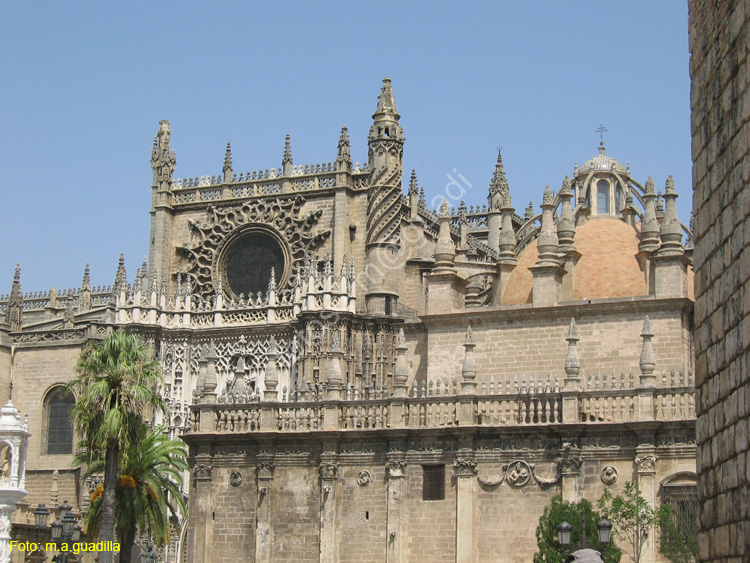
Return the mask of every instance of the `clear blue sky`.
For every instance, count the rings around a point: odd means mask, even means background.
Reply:
[[[650,173],[660,189],[670,173],[676,179],[680,217],[687,223],[691,204],[687,7],[684,1],[327,2],[54,2],[0,0],[0,169],[3,197],[0,213],[4,235],[0,248],[0,293],[8,293],[16,261],[21,263],[23,291],[79,286],[85,264],[89,261],[94,285],[113,283],[119,252],[124,251],[130,279],[147,251],[151,179],[150,148],[160,119],[171,120],[178,178],[220,173],[226,141],[232,142],[235,172],[280,166],[285,133],[291,134],[295,165],[334,160],[340,126],[349,125],[354,161],[367,161],[366,137],[383,76],[390,75],[405,134],[405,181],[413,167],[430,197],[442,192],[455,168],[474,186],[465,196],[468,204],[484,204],[499,145],[502,150],[515,208],[521,212],[532,198],[538,207],[545,184],[558,189],[565,174],[596,153],[599,123],[604,123],[607,153],[632,166],[633,175],[643,184]]]

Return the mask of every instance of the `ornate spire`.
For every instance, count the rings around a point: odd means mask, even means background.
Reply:
[[[91,306],[91,290],[90,277],[89,264],[87,263],[85,267],[82,283],[78,298],[78,311],[82,312],[90,310]]]
[[[292,155],[290,139],[290,134],[286,134],[285,143],[282,161],[282,165],[288,164],[292,165]]]
[[[498,150],[498,155],[495,170],[492,178],[490,184],[488,200],[489,211],[496,211],[500,209],[503,204],[503,199],[504,195],[509,193],[509,186],[503,164],[501,150]]]
[[[90,270],[88,262],[85,266],[81,289],[86,288],[90,289],[91,286],[90,281]]]
[[[284,177],[291,176],[292,170],[292,162],[293,164],[292,156],[290,139],[290,135],[286,133],[284,150],[282,160],[282,172]]]
[[[664,202],[663,195],[661,190],[659,190],[657,196],[655,210],[656,218],[660,223],[664,217]]]
[[[400,214],[394,211],[401,205],[402,189],[401,185],[403,170],[403,132],[397,121],[400,117],[396,110],[390,79],[385,77],[368,137],[369,196],[367,205],[366,244],[370,245],[377,244],[399,245]],[[380,284],[376,282],[373,289]]]
[[[337,149],[337,163],[341,163],[347,170],[351,170],[351,164],[350,143],[347,126],[343,124],[341,131]]]
[[[232,179],[233,168],[232,161],[231,146],[230,142],[227,142],[223,165],[222,172],[223,170],[223,179],[224,183],[229,183]]]
[[[559,195],[562,201],[560,218],[557,227],[557,232],[561,251],[570,251],[575,249],[574,243],[575,229],[575,220],[573,216],[571,202],[572,196],[571,184],[567,175],[566,175],[559,193]]]
[[[121,253],[119,258],[118,265],[116,272],[115,280],[113,286],[113,292],[121,291],[124,286],[127,286],[127,276],[126,272],[125,265],[124,253]]]
[[[659,245],[659,224],[656,215],[654,185],[653,178],[649,176],[645,185],[643,198],[644,200],[644,216],[642,222],[641,228],[639,250],[643,252],[656,250]]]
[[[6,320],[12,332],[19,332],[22,328],[22,296],[20,278],[20,264],[16,264],[15,272],[7,307]]]
[[[412,169],[409,185],[408,194],[410,196],[418,196],[419,189],[418,186],[417,177],[415,169]]]
[[[554,225],[553,208],[554,210],[553,195],[549,185],[547,185],[543,194],[542,213],[542,222],[538,239],[538,244],[539,258],[536,264],[537,266],[548,265],[558,265],[558,257],[559,243],[557,233]]]
[[[390,77],[389,79],[387,76],[383,79],[383,83],[379,97],[375,114],[373,115],[373,119],[378,120],[378,116],[386,116],[391,119],[399,120],[400,116],[397,111],[392,89]]]
[[[498,246],[500,261],[507,264],[516,262],[515,247],[516,249],[517,240],[513,224],[513,219],[514,209],[511,204],[511,196],[508,190],[502,197],[501,207],[502,215],[501,227],[499,234]]]
[[[661,222],[660,233],[660,237],[662,244],[660,254],[682,254],[684,251],[682,247],[682,228],[678,216],[676,202],[677,197],[674,180],[671,174],[666,182],[664,198],[666,207],[664,216]]]
[[[529,201],[529,205],[525,208],[524,215],[524,219],[527,221],[531,220],[534,216],[534,210],[533,201]]]

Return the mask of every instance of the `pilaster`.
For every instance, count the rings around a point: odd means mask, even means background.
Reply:
[[[636,449],[636,457],[634,461],[636,467],[638,491],[651,507],[655,509],[655,486],[656,462],[657,460],[655,448],[652,443],[639,445]],[[651,563],[655,562],[656,552],[655,530],[646,537],[645,543],[642,548],[640,563]]]
[[[477,461],[470,452],[466,457],[457,458],[454,462],[454,475],[456,479],[456,563],[469,563],[474,561],[473,552],[475,542],[473,533],[474,529],[473,508],[474,490],[477,472]]]
[[[387,528],[386,533],[386,563],[399,563],[403,560],[403,496],[405,492],[405,484],[406,464],[403,458],[403,452],[389,453],[389,460],[386,464],[387,493],[386,506],[387,513],[386,524]]]
[[[319,467],[320,485],[320,563],[334,563],[338,560],[337,553],[336,528],[337,500],[337,485],[339,469],[338,463],[333,461],[322,461]]]
[[[272,545],[271,512],[271,500],[272,488],[275,471],[275,466],[270,459],[261,461],[256,465],[257,489],[257,518],[255,530],[256,535],[255,542],[255,561],[259,563],[269,562],[273,560]]]

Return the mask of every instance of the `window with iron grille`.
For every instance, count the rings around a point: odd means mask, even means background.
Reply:
[[[445,496],[445,464],[438,465],[423,465],[423,500],[444,500]]]
[[[74,398],[71,394],[65,393],[64,388],[60,387],[53,390],[48,394],[46,402],[47,432],[46,454],[69,454],[73,453],[73,427],[69,412],[70,408],[74,403]]]
[[[662,489],[662,503],[669,505],[672,509],[674,523],[683,537],[691,536],[697,534],[697,513],[698,509],[697,488],[695,484],[686,484],[682,485],[665,485]]]

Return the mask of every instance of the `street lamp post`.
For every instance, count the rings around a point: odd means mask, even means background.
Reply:
[[[52,523],[51,528],[51,538],[59,551],[63,543],[68,545],[69,549],[71,544],[76,544],[80,539],[81,528],[72,513],[72,506],[65,501],[60,507],[60,519]],[[51,561],[58,563],[68,563],[68,558],[69,550],[61,551]]]
[[[612,524],[604,516],[597,524],[597,532],[599,543],[606,546],[611,540],[611,534]],[[558,535],[558,541],[562,546],[567,547],[571,544],[573,527],[564,519],[556,528]],[[593,543],[588,540],[586,532],[586,506],[582,505],[582,533],[578,549],[586,549],[589,547],[595,547]]]

